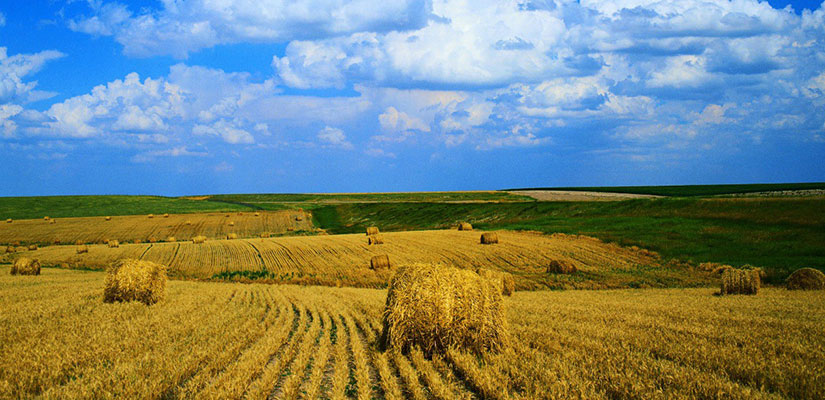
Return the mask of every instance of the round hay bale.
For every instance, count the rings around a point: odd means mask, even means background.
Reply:
[[[10,218],[9,217],[6,221],[6,223],[13,223],[13,220]]]
[[[108,238],[104,238],[102,241],[103,244],[108,244],[109,240]]]
[[[243,212],[238,212],[237,215],[242,216],[243,214]]]
[[[85,244],[85,242],[81,240],[76,240],[75,245],[79,246]]]
[[[295,220],[298,221],[303,221],[304,217],[303,219],[303,216],[299,215],[295,217]]]
[[[482,244],[495,244],[499,243],[499,240],[496,232],[486,232],[481,235],[480,242]]]
[[[61,240],[56,238],[56,239],[53,240],[53,244],[55,245],[59,245],[61,244]]]
[[[559,260],[555,259],[550,261],[546,268],[546,273],[565,274],[572,274],[577,272],[577,267],[571,262],[567,260]]]
[[[388,255],[377,255],[372,257],[370,261],[370,268],[374,270],[384,268],[391,269],[391,264]]]
[[[51,219],[50,218],[49,216],[44,216],[44,217],[43,219],[47,221]]]
[[[809,268],[801,268],[792,273],[786,280],[787,288],[791,290],[825,290],[825,274],[817,269]]]
[[[105,219],[105,221],[111,221],[112,219],[112,217],[110,216],[106,216]]]
[[[383,237],[379,235],[371,235],[373,236],[368,236],[368,245],[384,244]]]
[[[152,214],[148,214],[148,218],[152,219],[153,217],[154,219],[154,215]]]
[[[199,235],[192,238],[192,242],[195,244],[201,244],[205,242],[206,241],[206,237],[201,235]]]
[[[761,286],[761,282],[758,271],[747,269],[749,270],[729,268],[723,271],[721,279],[721,295],[738,294],[753,295],[757,294]]]
[[[25,257],[21,257],[15,260],[11,268],[10,275],[40,275],[41,266],[38,260]]]
[[[508,329],[502,308],[501,289],[491,282],[470,270],[423,264],[400,267],[391,280],[385,307],[382,333],[379,341],[383,348],[407,352],[413,346],[418,346],[428,355],[454,347],[462,348],[481,354],[502,349],[509,341]]]
[[[39,247],[35,244],[32,244],[28,246],[28,250],[33,251],[33,250],[37,250],[38,248]]]
[[[469,223],[465,222],[461,222],[458,227],[458,230],[461,231],[472,231],[473,229],[472,225]]]
[[[228,226],[233,226],[235,225],[234,221],[230,221],[228,224]]]
[[[6,246],[5,251],[5,253],[14,253],[15,251],[15,247],[13,246]]]
[[[501,294],[505,296],[511,296],[514,291],[515,293],[515,283],[512,274],[505,272],[492,270],[481,268],[477,268],[475,271],[478,275],[489,280],[495,285],[500,288]]]
[[[157,242],[157,238],[153,237],[149,237],[148,240],[149,243],[155,243]]]
[[[229,214],[226,214],[225,217],[228,218],[232,215]]]
[[[109,240],[107,244],[108,247],[111,248],[119,248],[119,241],[117,240]]]
[[[236,233],[230,233],[226,235],[226,239],[237,239],[238,237]]]
[[[191,220],[187,220],[186,222],[185,220],[185,225],[189,226],[193,225],[192,224]]]
[[[56,220],[54,219],[50,219],[49,222],[49,224],[55,224],[56,222]]]
[[[254,215],[255,217],[259,217],[260,216],[260,212],[255,212]]]
[[[366,235],[369,236],[373,235],[377,235],[379,234],[379,230],[378,228],[373,226],[374,227],[367,227],[366,230]]]
[[[141,244],[142,242],[140,239],[136,239],[132,241],[134,242],[132,243],[137,244]]]
[[[168,213],[164,213],[163,216],[165,218],[169,218],[169,214]]]
[[[111,264],[107,270],[104,286],[104,302],[108,303],[128,301],[139,301],[147,305],[153,304],[159,301],[164,297],[167,278],[167,267],[161,264],[133,259],[123,259]]]
[[[76,248],[76,253],[79,254],[88,253],[89,249],[87,245],[84,244]]]
[[[170,236],[166,238],[166,242],[176,242],[176,237],[172,236]]]
[[[266,232],[262,233],[260,235],[261,238],[268,238],[270,237],[270,233]]]

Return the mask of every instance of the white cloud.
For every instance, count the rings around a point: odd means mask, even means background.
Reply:
[[[352,149],[353,145],[348,141],[344,132],[340,129],[327,126],[318,132],[317,137],[322,143],[326,145],[343,149]]]
[[[0,12],[0,27],[5,26],[6,22],[6,18],[4,14]]]
[[[180,157],[184,156],[195,157],[204,157],[209,154],[205,152],[190,151],[186,147],[182,146],[163,150],[150,151],[138,154],[132,157],[131,161],[133,162],[140,163],[151,162],[160,157]]]
[[[12,138],[17,128],[16,123],[10,119],[23,111],[23,107],[12,104],[0,104],[0,136],[7,138]]]
[[[204,125],[198,124],[193,127],[192,133],[196,135],[211,135],[221,137],[226,143],[233,144],[251,144],[255,142],[254,137],[240,126],[242,123],[237,120],[224,120],[222,119],[210,125]]]
[[[398,111],[394,106],[388,106],[378,117],[380,126],[384,131],[391,132],[403,132],[416,130],[424,132],[430,132],[430,127],[425,122],[418,118],[409,116],[406,112]]]
[[[113,35],[117,41],[123,45],[125,54],[140,56],[167,55],[183,58],[191,52],[221,44],[245,42],[268,42],[275,43],[298,39],[335,36],[364,31],[382,31],[412,29],[421,26],[429,14],[429,2],[422,0],[390,0],[379,2],[364,0],[347,1],[339,0],[320,0],[309,2],[294,2],[286,0],[240,0],[231,2],[207,0],[174,1],[164,0],[162,9],[145,9],[137,14],[131,13],[126,6],[115,2],[102,5],[90,1],[94,14],[89,17],[71,21],[69,27],[74,30],[97,35]]]
[[[33,54],[20,54],[9,56],[5,47],[0,47],[0,104],[10,102],[24,103],[50,97],[52,94],[41,92],[34,90],[37,84],[36,81],[28,82],[24,80],[27,76],[35,74],[40,71],[47,62],[64,57],[63,53],[52,50],[48,50]]]

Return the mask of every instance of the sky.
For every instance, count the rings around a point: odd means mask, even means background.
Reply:
[[[646,185],[825,181],[825,6],[817,1],[597,0],[381,0],[233,0],[0,0],[0,196],[79,194],[142,194],[175,195],[223,193],[363,192],[496,189],[522,187]]]

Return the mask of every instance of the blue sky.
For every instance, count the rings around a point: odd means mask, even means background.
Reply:
[[[508,187],[733,183],[825,181],[825,8],[816,1],[523,0],[429,1],[144,0],[140,1],[66,0],[0,1],[0,196],[63,194],[185,194],[245,192],[328,192],[495,189]]]

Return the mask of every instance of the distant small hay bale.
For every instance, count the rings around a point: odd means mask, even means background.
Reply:
[[[293,227],[289,227],[288,226],[287,231],[291,232],[295,231],[295,228]]]
[[[41,270],[41,266],[38,260],[25,257],[21,257],[15,260],[11,268],[10,275],[40,275]]]
[[[206,241],[206,237],[201,235],[199,235],[192,238],[192,242],[195,244],[201,244],[205,242]]]
[[[109,240],[108,238],[104,238],[102,241],[103,244],[108,244]]]
[[[61,240],[56,238],[56,239],[53,240],[53,244],[55,245],[59,245],[61,244]]]
[[[270,237],[270,233],[266,232],[264,232],[260,234],[260,237],[263,238],[268,238]]]
[[[190,220],[186,220],[188,221],[185,221],[185,225],[190,226],[192,225],[192,222]]]
[[[418,264],[399,268],[391,280],[385,307],[382,333],[379,342],[383,348],[408,352],[412,346],[418,346],[427,354],[444,351],[452,347],[467,349],[478,354],[499,351],[509,343],[508,327],[502,307],[503,301],[499,287],[470,270],[430,265]]]
[[[170,236],[166,238],[166,242],[176,242],[176,237],[172,236]]]
[[[758,271],[752,270],[735,269],[734,268],[723,270],[721,282],[721,295],[736,294],[740,294],[753,295],[757,294],[761,286],[761,282],[759,276]]]
[[[550,261],[546,268],[546,273],[565,274],[572,274],[577,272],[577,268],[575,264],[567,260],[554,259]]]
[[[374,227],[367,227],[366,230],[366,235],[369,236],[373,235],[377,235],[379,234],[379,230],[378,228],[373,226]]]
[[[243,214],[243,212],[238,212],[237,215],[242,216]]]
[[[54,219],[50,219],[49,222],[49,224],[55,224],[56,222],[56,220]]]
[[[228,224],[228,226],[233,226],[235,225],[234,221],[230,221]]]
[[[370,261],[370,268],[374,270],[385,268],[390,269],[391,265],[388,255],[384,254],[385,255],[377,255],[372,257]]]
[[[260,212],[255,212],[254,215],[255,217],[259,217],[261,215]]]
[[[147,241],[150,243],[156,243],[158,241],[157,238],[153,237],[149,237]]]
[[[236,233],[230,233],[226,235],[226,239],[237,239],[238,237]]]
[[[382,244],[384,243],[383,238],[382,236],[378,235],[371,235],[373,236],[368,236],[368,245],[375,245]]]
[[[163,216],[163,218],[169,218],[169,214],[168,213],[164,213]]]
[[[13,246],[6,246],[5,251],[5,253],[15,253],[15,247]]]
[[[817,269],[809,268],[801,268],[792,273],[786,280],[788,289],[793,290],[825,290],[825,274]]]
[[[137,244],[141,244],[142,242],[140,239],[136,239],[132,241],[134,242],[132,243]]]
[[[10,244],[14,246],[19,246],[21,245],[20,241],[15,241]]]
[[[117,240],[109,240],[107,244],[108,247],[111,248],[119,248],[119,241]]]
[[[13,223],[13,219],[9,218],[6,220],[6,223]]]
[[[17,248],[16,246],[15,252],[23,252],[27,251],[27,247],[23,246],[18,246]]]
[[[482,244],[495,244],[499,243],[499,240],[496,232],[486,232],[481,235],[480,242]]]
[[[295,220],[298,221],[303,221],[303,216],[299,215],[295,217]]]
[[[465,222],[461,222],[458,227],[458,230],[461,231],[472,231],[473,229],[472,225],[469,223]]]
[[[110,216],[106,216],[105,219],[105,221],[111,221],[112,219],[112,217]]]
[[[33,250],[37,250],[38,248],[39,247],[35,244],[32,244],[28,246],[28,250],[33,251]]]
[[[154,215],[152,214],[148,214],[148,218],[152,219],[153,217],[154,219]]]
[[[88,253],[89,249],[89,247],[88,246],[84,244],[76,248],[76,253],[79,254]]]
[[[232,215],[229,214],[226,214],[225,217],[228,218]]]
[[[47,221],[51,219],[50,218],[49,216],[44,216],[43,219]]]
[[[79,245],[83,245],[86,243],[82,240],[76,240],[75,245],[81,246]]]
[[[165,292],[167,277],[167,266],[151,262],[132,259],[123,259],[111,264],[107,270],[104,286],[104,302],[108,303],[128,301],[138,301],[148,305],[154,304],[163,299]]]
[[[514,291],[515,293],[515,282],[512,274],[505,272],[497,271],[481,268],[477,268],[475,271],[478,275],[490,280],[495,285],[501,289],[501,294],[505,296],[511,296]]]

